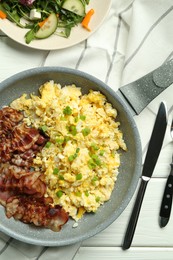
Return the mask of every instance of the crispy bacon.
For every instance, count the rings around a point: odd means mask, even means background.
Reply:
[[[50,203],[51,198],[38,198],[23,196],[24,197],[14,196],[16,197],[11,197],[7,200],[6,207],[6,214],[8,218],[14,217],[16,220],[20,220],[25,223],[32,223],[36,226],[40,226],[51,229],[52,230],[56,232],[61,230],[62,225],[64,225],[68,220],[68,214],[59,206],[53,207]]]
[[[0,144],[0,162],[5,162],[10,160],[11,156],[11,152],[12,152],[10,139],[3,137],[5,136],[1,137],[0,135],[0,141],[1,139]]]
[[[54,231],[59,231],[63,225],[68,221],[68,214],[59,206],[53,207],[51,205],[53,201],[50,197],[46,198],[44,196],[46,192],[46,185],[44,179],[44,175],[37,171],[31,170],[33,164],[33,160],[37,154],[43,147],[47,141],[48,137],[35,128],[27,126],[23,121],[23,114],[9,107],[4,107],[0,112],[0,190],[0,204],[4,206],[6,210],[6,214],[8,218],[13,217],[25,223],[32,223],[38,226],[49,228]]]
[[[36,151],[34,151],[31,149],[23,153],[18,154],[14,154],[12,158],[11,159],[12,164],[17,165],[15,166],[28,167],[31,165],[32,165],[33,159],[36,155]]]
[[[6,191],[10,190],[15,192],[15,194],[31,194],[36,197],[43,197],[46,191],[46,186],[43,180],[42,179],[42,174],[39,172],[32,171],[28,171],[20,167],[7,163],[5,164],[1,164],[0,167],[0,191]]]
[[[0,135],[7,134],[8,134],[8,132],[12,130],[12,128],[20,122],[23,118],[23,114],[20,112],[16,110],[9,107],[4,107],[4,108],[0,110]]]
[[[34,128],[28,127],[23,123],[24,124],[20,124],[15,127],[14,128],[12,133],[13,137],[11,141],[12,141],[12,149],[15,151],[23,152],[29,149],[36,143],[39,138],[40,134],[38,130]]]
[[[1,110],[0,111],[0,140],[1,138],[0,147],[0,162],[3,161],[7,161],[10,159],[12,150],[11,147],[11,141],[13,137],[12,135],[12,131],[15,126],[23,119],[23,114],[9,107],[5,107]]]
[[[5,107],[0,112],[0,136],[1,140],[0,147],[0,162],[6,162],[12,159],[12,162],[18,166],[29,166],[31,163],[37,152],[41,150],[45,143],[47,142],[48,138],[47,136],[43,136],[38,129],[31,127],[26,126],[26,124],[20,122],[23,118],[23,114],[11,108]],[[27,165],[26,164],[27,161]]]
[[[0,189],[0,204],[5,207],[6,205],[6,201],[11,197],[15,195],[13,191],[8,191],[10,190],[4,191],[5,190],[1,191]]]

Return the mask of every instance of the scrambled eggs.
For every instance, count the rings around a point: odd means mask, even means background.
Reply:
[[[40,87],[40,97],[32,94],[29,99],[25,93],[18,99],[14,100],[10,106],[16,109],[25,111],[25,123],[41,129],[51,138],[34,160],[34,166],[44,173],[47,185],[47,195],[52,197],[55,205],[61,205],[69,214],[73,219],[77,220],[81,218],[85,212],[96,212],[99,206],[110,198],[118,174],[118,170],[120,163],[120,154],[117,152],[120,148],[126,151],[126,146],[124,142],[122,134],[119,128],[119,122],[115,121],[118,112],[106,101],[106,97],[99,92],[91,90],[88,94],[82,95],[81,90],[74,85],[61,87],[60,84],[56,84],[51,80]]]

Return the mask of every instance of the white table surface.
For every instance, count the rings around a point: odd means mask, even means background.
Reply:
[[[127,251],[122,251],[121,246],[128,221],[134,201],[135,195],[134,196],[130,203],[121,215],[114,223],[99,234],[83,242],[79,250],[73,260],[92,260],[131,259],[135,260],[144,259],[173,260],[173,212],[168,225],[163,229],[160,228],[158,223],[160,204],[167,176],[168,176],[170,168],[170,163],[173,149],[173,145],[170,141],[164,148],[161,153],[152,178],[148,185],[144,199],[137,227],[131,248]],[[10,39],[1,32],[0,35],[0,81],[1,81],[12,75],[25,69],[43,66],[49,51],[40,51],[28,48],[20,45]],[[49,259],[49,250],[52,251],[55,249],[51,248],[44,254],[47,254],[44,259]],[[151,124],[147,125],[151,130]],[[141,134],[145,134],[145,130],[144,132]]]

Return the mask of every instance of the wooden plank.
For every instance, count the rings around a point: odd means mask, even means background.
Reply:
[[[111,248],[101,247],[81,247],[77,253],[74,259],[75,260],[89,260],[87,259],[94,260],[116,260],[114,259],[123,260],[129,259],[138,260],[157,260],[172,260],[173,258],[173,249],[171,248],[130,248],[132,249],[126,251],[122,251],[121,248],[109,247]]]
[[[159,179],[153,178],[149,183],[146,192],[140,214],[137,226],[132,245],[136,247],[144,246],[148,247],[153,246],[159,246],[161,247],[166,246],[170,247],[173,246],[173,237],[172,233],[173,227],[173,212],[172,212],[170,220],[168,224],[165,228],[161,229],[158,222],[159,216],[160,205],[164,187],[166,180],[164,179]],[[128,206],[118,219],[107,228],[103,231],[97,235],[83,242],[83,246],[98,246],[102,247],[109,246],[121,246],[123,241],[126,228],[129,219],[136,194],[133,197],[133,198]]]

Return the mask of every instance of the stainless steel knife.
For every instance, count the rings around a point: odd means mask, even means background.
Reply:
[[[124,240],[122,247],[124,250],[128,249],[131,245],[138,219],[142,203],[147,185],[151,177],[155,167],[157,160],[159,156],[160,152],[163,142],[166,129],[167,125],[167,110],[165,104],[166,103],[161,102],[158,111],[153,129],[151,137],[149,143],[148,150],[146,155],[142,173],[141,181],[140,185],[136,199],[132,212],[127,228]]]
[[[166,183],[164,192],[161,205],[160,212],[160,217],[159,221],[160,227],[165,227],[169,221],[171,213],[172,204],[173,190],[173,159],[172,157],[172,161],[170,165],[171,166],[171,170]],[[172,119],[171,130],[171,136],[173,140],[173,121]]]

